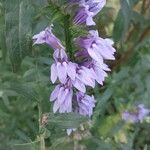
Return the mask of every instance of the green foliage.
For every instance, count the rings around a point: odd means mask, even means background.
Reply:
[[[87,118],[78,114],[74,113],[58,114],[49,113],[51,114],[48,114],[48,125],[52,125],[56,127],[58,127],[56,126],[60,127],[64,129],[73,128],[78,128],[80,125],[81,124],[86,122],[87,120]]]
[[[123,111],[132,109],[136,105],[142,103],[148,108],[150,108],[150,103],[149,99],[150,95],[150,36],[150,16],[147,7],[149,5],[148,0],[108,0],[107,5],[95,19],[97,23],[98,30],[103,37],[112,37],[115,42],[115,46],[117,50],[115,63],[109,63],[112,70],[103,87],[97,85],[94,90],[89,92],[95,95],[97,102],[91,121],[87,118],[74,113],[64,114],[52,114],[52,103],[49,102],[49,96],[54,87],[49,80],[49,68],[53,61],[52,55],[53,51],[47,46],[42,45],[36,46],[32,46],[32,36],[42,30],[47,26],[53,23],[55,27],[54,32],[60,39],[65,46],[64,22],[64,16],[67,12],[65,8],[67,5],[67,0],[0,0],[0,118],[0,149],[29,150],[41,150],[41,138],[45,138],[45,143],[47,150],[59,150],[63,149],[68,150],[75,148],[87,150],[128,150],[133,149],[137,150],[142,149],[146,150],[150,149],[150,140],[149,138],[150,132],[149,128],[150,122],[148,117],[142,122],[137,124],[125,123],[121,120],[121,115]],[[87,33],[82,27],[75,27],[70,21],[70,33],[73,38]],[[74,135],[67,136],[66,128],[78,128]],[[71,46],[73,50],[77,49],[73,41]],[[39,102],[42,109],[39,112]]]

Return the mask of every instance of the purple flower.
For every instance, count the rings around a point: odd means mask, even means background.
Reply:
[[[95,80],[91,70],[83,66],[77,66],[76,71],[76,76],[75,80],[72,81],[73,86],[76,88],[80,91],[84,93],[86,92],[86,90],[85,85],[90,86],[94,88],[95,86]]]
[[[74,63],[69,59],[61,42],[52,32],[52,26],[33,36],[34,44],[47,44],[54,49],[54,55],[53,53],[54,62],[51,67],[51,76],[50,76],[52,83],[55,83],[58,78],[59,84],[55,88],[51,94],[50,101],[54,103],[53,106],[53,112],[55,113],[57,112],[62,113],[77,112],[82,115],[92,117],[94,107],[96,102],[94,96],[90,96],[86,94],[86,86],[95,87],[95,81],[102,85],[107,75],[106,71],[111,71],[108,67],[104,62],[104,60],[114,60],[115,49],[112,47],[113,43],[110,39],[104,39],[98,36],[98,31],[93,30],[89,31],[89,35],[82,37],[76,39],[78,45],[80,46],[81,50],[75,54],[76,59],[74,60],[79,63]],[[96,14],[103,8],[106,3],[106,0],[69,0],[68,8],[74,7],[74,6],[78,6],[75,12],[74,23],[77,25],[85,24],[88,26],[96,25],[93,19]],[[148,111],[139,106],[139,110],[140,114],[138,119],[141,120],[144,115],[148,114]],[[123,114],[125,119],[128,114],[128,118],[132,118],[131,120],[137,121],[133,119],[130,113],[127,112]],[[69,128],[71,129],[67,129],[67,134],[69,135],[77,129]],[[76,95],[74,95],[73,91],[76,91]],[[73,103],[75,99],[77,102]],[[65,9],[68,10],[70,13],[69,9]]]
[[[58,78],[61,83],[65,83],[68,79],[69,77],[70,81],[73,85],[76,88],[80,91],[84,93],[86,92],[86,87],[84,86],[90,86],[94,88],[95,86],[95,80],[96,76],[94,72],[90,69],[84,66],[80,66],[74,63],[68,61],[67,55],[63,49],[59,50],[55,50],[54,55],[55,62],[51,67],[51,80],[54,84],[57,79]]]
[[[64,49],[64,48],[60,41],[52,32],[52,27],[47,27],[45,30],[40,32],[40,33],[33,36],[34,45],[37,44],[42,44],[46,43],[47,44],[54,49]]]
[[[142,121],[146,116],[150,114],[150,109],[146,109],[143,104],[141,104],[136,107],[136,112],[130,112],[126,111],[122,113],[122,119],[126,121],[131,121],[136,123]]]
[[[108,76],[106,72],[106,71],[110,71],[110,70],[107,65],[103,63],[104,64],[100,64],[93,60],[87,62],[86,63],[85,61],[84,66],[88,67],[91,71],[92,73],[93,71],[93,76],[94,76],[96,81],[100,84],[103,85],[103,83],[105,79],[105,77],[107,77]]]
[[[105,5],[106,4],[106,0],[85,0],[87,5],[89,5],[89,11],[94,13],[94,15],[97,15]]]
[[[79,8],[76,14],[74,19],[74,23],[78,25],[85,23],[86,23],[87,26],[95,25],[95,22],[93,21],[93,17],[103,8],[106,3],[106,0],[80,0],[74,1],[76,0],[71,0],[71,3],[74,3],[79,4]]]
[[[98,31],[92,30],[90,32],[89,30],[89,35],[86,37],[81,37],[77,39],[77,42],[81,48],[83,48],[87,50],[91,58],[98,62],[98,63],[102,64],[104,59],[109,60],[113,60],[115,59],[114,54],[116,50],[112,47],[113,43],[114,42],[109,39],[104,39],[100,37],[99,38]]]
[[[89,11],[89,6],[87,5],[83,5],[82,3],[82,7],[81,5],[78,11],[75,16],[74,21],[74,22],[76,25],[80,25],[86,23],[87,26],[91,26],[96,24],[95,23],[93,19],[94,13]]]
[[[72,102],[73,92],[72,87],[70,81],[68,81],[64,84],[61,84],[57,85],[51,94],[50,99],[50,101],[54,101],[53,111],[54,113],[58,111],[60,112],[58,113],[65,113],[72,112]]]
[[[51,69],[51,79],[52,83],[56,83],[55,82],[57,79],[58,77],[61,83],[65,83],[67,78],[67,74],[72,80],[75,80],[76,72],[76,64],[71,62],[68,62],[68,58],[64,50],[62,49],[59,50],[60,49],[55,50],[54,55],[55,62],[56,63],[52,64]]]
[[[141,104],[140,105],[139,104],[137,108],[139,113],[138,116],[138,118],[141,122],[145,117],[146,116],[150,114],[150,109],[143,108],[145,107],[143,106],[145,105]]]
[[[78,105],[77,112],[78,112],[82,115],[91,117],[91,116],[93,113],[93,109],[95,106],[95,102],[96,102],[94,98],[94,96],[90,96],[85,94],[81,92],[77,92],[79,93],[76,93],[76,96]]]
[[[129,121],[137,123],[139,120],[138,121],[138,116],[136,114],[126,111],[122,113],[122,119],[126,121]]]

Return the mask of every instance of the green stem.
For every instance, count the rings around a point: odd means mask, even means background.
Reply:
[[[38,102],[38,116],[39,130],[39,136],[40,146],[40,150],[45,150],[45,142],[44,135],[41,133],[43,125],[42,124],[42,98],[39,94],[39,98],[37,104]],[[35,65],[35,66],[37,74],[36,75],[36,84],[38,85],[37,88],[38,86],[37,91],[39,91],[40,87],[39,80],[40,76],[39,72],[38,63],[37,61]],[[38,58],[38,57],[39,56],[35,57]]]
[[[40,140],[40,150],[45,150],[45,142],[44,137],[41,133],[42,127],[42,109],[41,105],[42,107],[41,103],[41,99],[38,103],[39,117],[39,126]]]
[[[70,58],[73,59],[72,45],[71,38],[72,40],[72,36],[70,30],[70,15],[66,15],[64,18],[64,27],[65,37],[66,49],[69,54]]]

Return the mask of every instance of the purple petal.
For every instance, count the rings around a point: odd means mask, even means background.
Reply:
[[[80,91],[84,93],[86,92],[86,90],[85,86],[80,80],[76,79],[72,82],[74,86],[74,87],[78,89]]]
[[[61,109],[63,110],[60,110],[60,113],[65,112],[70,113],[68,112],[72,112],[72,101],[73,91],[71,90],[67,93],[64,103],[62,104],[62,108]]]
[[[54,103],[53,108],[53,112],[56,113],[59,108],[59,104],[57,99]]]
[[[94,49],[94,50],[91,48],[89,48],[88,51],[89,55],[96,61],[100,63],[100,64],[103,63],[103,59],[101,55],[97,52],[98,51]]]
[[[57,79],[57,71],[56,64],[52,64],[51,69],[51,78],[52,84],[53,82],[54,84]]]
[[[66,96],[68,93],[68,89],[64,89],[64,87],[61,87],[59,92],[58,95],[58,102],[60,107],[65,100]]]
[[[50,101],[54,101],[57,97],[59,92],[60,87],[61,86],[57,85],[51,94],[50,99]]]
[[[93,17],[92,16],[88,16],[86,20],[86,25],[89,26],[95,25],[97,24],[93,21]]]
[[[81,70],[80,69],[79,75],[76,77],[85,84],[94,88],[95,86],[95,82],[88,73],[88,76],[87,73],[85,71]]]
[[[67,71],[66,64],[67,66],[66,62],[63,62],[62,64],[58,62],[57,65],[58,77],[61,83],[65,83],[67,76]]]
[[[76,65],[74,63],[70,62],[69,61],[67,68],[67,73],[69,77],[73,80],[75,80],[76,74]]]

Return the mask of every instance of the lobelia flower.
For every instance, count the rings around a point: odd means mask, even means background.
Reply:
[[[94,13],[94,15],[97,15],[102,9],[106,4],[106,0],[85,0],[86,2],[90,7],[89,6],[89,11]]]
[[[72,100],[73,94],[72,85],[69,79],[65,84],[61,84],[57,85],[51,94],[50,99],[50,101],[54,101],[53,110],[54,113],[58,111],[60,112],[58,113],[65,113],[72,112]]]
[[[79,4],[79,9],[78,9],[74,19],[74,23],[78,25],[85,23],[86,23],[87,26],[91,26],[96,24],[95,23],[93,20],[93,17],[103,8],[106,3],[106,0],[80,0],[74,1],[76,0],[71,0],[71,3],[74,3]]]
[[[130,121],[136,123],[139,121],[138,118],[138,116],[136,114],[126,111],[122,113],[122,119],[125,121]]]
[[[87,27],[88,26],[96,25],[93,19],[94,15],[94,13],[89,11],[89,5],[83,4],[81,5],[80,6],[80,7],[78,11],[75,16],[74,20],[74,24],[79,25],[86,23]]]
[[[63,49],[59,49],[55,50],[55,51],[53,56],[55,60],[55,62],[56,63],[52,64],[51,69],[51,79],[52,83],[56,83],[55,82],[57,79],[58,77],[61,83],[65,83],[68,75],[72,80],[75,80],[76,72],[76,64],[68,61],[68,59],[67,55]]]
[[[42,44],[46,43],[47,44],[54,49],[64,49],[63,45],[62,45],[60,40],[52,33],[52,25],[51,27],[47,27],[44,31],[42,31],[38,34],[34,35],[33,38],[34,45],[37,44]]]
[[[95,86],[95,77],[93,73],[89,68],[82,66],[80,66],[74,63],[70,62],[68,62],[68,59],[66,54],[64,50],[63,49],[59,50],[55,50],[54,55],[55,62],[51,67],[51,80],[54,84],[58,77],[61,83],[65,83],[67,78],[69,77],[70,78],[73,85],[76,88],[84,93],[85,93],[86,89],[86,85],[94,88]]]
[[[91,116],[93,113],[93,109],[95,106],[95,102],[96,102],[93,95],[91,96],[85,94],[81,92],[77,92],[76,95],[78,105],[77,112],[78,112],[82,115],[91,117]]]
[[[100,37],[99,38],[98,31],[92,30],[90,32],[89,30],[89,35],[86,37],[81,37],[76,40],[77,44],[82,48],[86,49],[91,58],[98,62],[98,63],[103,64],[103,61],[104,59],[109,60],[113,60],[115,59],[114,54],[116,50],[112,47],[113,43],[113,41],[109,39],[104,39]]]
[[[105,79],[105,77],[107,77],[108,76],[106,72],[106,71],[110,71],[110,70],[107,65],[103,63],[101,64],[100,64],[93,60],[89,61],[88,61],[84,63],[84,66],[88,67],[93,73],[94,76],[96,81],[100,84],[103,85],[103,83]]]
[[[143,104],[141,104],[136,107],[136,112],[134,113],[135,112],[130,112],[126,111],[122,113],[122,119],[126,121],[131,121],[136,123],[142,121],[146,116],[150,114],[150,109],[146,109]]]
[[[76,71],[76,75],[75,80],[72,80],[72,82],[73,86],[79,90],[80,91],[84,93],[86,92],[86,88],[85,85],[89,86],[93,88],[95,87],[95,76],[93,76],[93,72],[89,69],[83,66],[77,66]]]
[[[99,84],[103,84],[104,80],[107,75],[106,71],[111,71],[105,63],[104,65],[104,59],[109,60],[114,60],[114,56],[115,49],[112,47],[113,43],[110,39],[104,39],[99,37],[98,32],[93,30],[89,31],[89,35],[85,37],[81,37],[77,39],[77,43],[78,43],[82,50],[76,53],[77,58],[79,63],[77,64],[70,61],[61,42],[52,32],[52,26],[42,31],[38,34],[34,35],[33,38],[34,44],[41,44],[46,43],[55,50],[53,56],[55,61],[51,67],[51,80],[54,84],[58,78],[60,82],[55,88],[51,94],[50,99],[51,102],[54,102],[53,109],[54,114],[57,112],[62,113],[77,112],[82,115],[91,117],[96,102],[93,95],[91,96],[85,94],[86,90],[86,86],[95,87],[95,82],[96,80]],[[88,26],[95,25],[93,18],[104,6],[107,0],[70,0],[70,4],[71,3],[79,6],[77,11],[75,15],[74,22],[76,25],[85,24]],[[73,98],[73,88],[77,88],[76,96],[77,106],[72,106]],[[67,134],[69,135],[77,129],[70,128],[72,129],[67,129]],[[144,114],[147,112],[141,109],[142,113],[140,114]]]
[[[146,116],[150,114],[150,109],[146,109],[143,104],[140,104],[140,106],[139,104],[137,108],[139,113],[138,116],[139,121],[142,121],[145,117]]]

